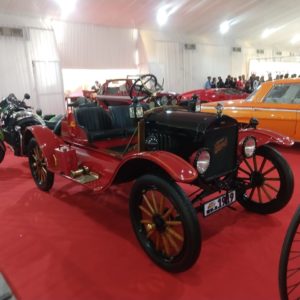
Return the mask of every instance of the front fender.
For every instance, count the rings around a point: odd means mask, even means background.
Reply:
[[[27,146],[31,137],[35,138],[43,154],[46,159],[48,168],[53,171],[54,170],[56,166],[55,167],[54,149],[65,143],[62,140],[56,136],[50,129],[45,126],[37,125],[33,126],[31,126],[27,128],[26,129],[25,136],[25,140],[26,146]]]
[[[265,129],[259,128],[256,129],[252,128],[249,128],[245,129],[241,129],[239,132],[239,137],[238,135],[239,142],[239,146],[243,146],[242,145],[246,137],[251,136],[256,137],[257,147],[261,146],[265,144],[272,143],[278,144],[284,146],[291,146],[294,144],[294,140],[289,137],[273,131]]]
[[[142,175],[146,172],[150,172],[156,170],[161,170],[168,174],[174,181],[179,182],[188,183],[193,181],[198,177],[198,173],[192,165],[180,157],[172,153],[164,151],[150,151],[148,152],[144,152],[136,153],[127,157],[121,164],[118,169],[116,176],[120,175],[122,177],[129,176],[134,177]]]

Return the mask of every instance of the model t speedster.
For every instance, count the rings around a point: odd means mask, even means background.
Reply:
[[[292,197],[294,181],[291,169],[279,152],[267,144],[274,143],[285,145],[292,145],[294,141],[275,133],[255,128],[255,122],[243,127],[233,118],[221,114],[220,108],[217,114],[209,113],[193,113],[179,107],[157,107],[144,111],[136,98],[130,106],[113,106],[106,109],[89,104],[71,110],[53,131],[44,126],[30,126],[25,136],[31,172],[36,185],[42,190],[47,191],[51,189],[54,179],[54,174],[59,174],[96,191],[104,191],[112,185],[124,182],[134,181],[129,199],[130,218],[136,235],[143,249],[156,264],[170,272],[179,272],[187,270],[195,263],[199,255],[201,246],[201,233],[196,212],[202,212],[204,216],[208,216],[237,201],[248,210],[262,214],[274,213],[283,208]],[[196,189],[189,196],[184,190],[185,183],[192,186]],[[144,88],[142,80],[138,86],[139,91]]]

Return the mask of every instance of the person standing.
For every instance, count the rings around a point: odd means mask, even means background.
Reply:
[[[217,88],[224,88],[224,86],[225,86],[221,76],[218,77]]]
[[[215,78],[214,76],[211,82],[211,88],[216,88],[217,86],[216,76]]]
[[[245,87],[244,82],[243,84],[242,76],[238,76],[238,79],[236,83],[236,88],[239,90],[243,90]]]
[[[206,89],[210,89],[211,87],[211,76],[209,76],[208,75],[207,80],[204,87]]]

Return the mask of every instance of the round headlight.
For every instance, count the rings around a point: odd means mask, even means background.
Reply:
[[[174,97],[171,101],[172,106],[173,105],[177,105],[177,99],[175,98]]]
[[[200,174],[204,174],[208,168],[210,163],[210,155],[208,151],[204,150],[201,150],[196,158],[196,167],[198,171]]]
[[[162,96],[160,101],[162,106],[168,105],[168,97],[164,95],[165,96]]]
[[[253,156],[256,148],[256,141],[254,137],[247,137],[244,142],[243,145],[243,149],[245,157],[249,158]]]

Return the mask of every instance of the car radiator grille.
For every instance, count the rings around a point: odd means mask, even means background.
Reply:
[[[209,167],[204,176],[205,179],[210,179],[222,176],[232,171],[236,168],[237,142],[238,129],[237,126],[233,126],[229,127],[223,127],[207,132],[204,142],[204,148],[208,149],[210,153],[211,158]]]

